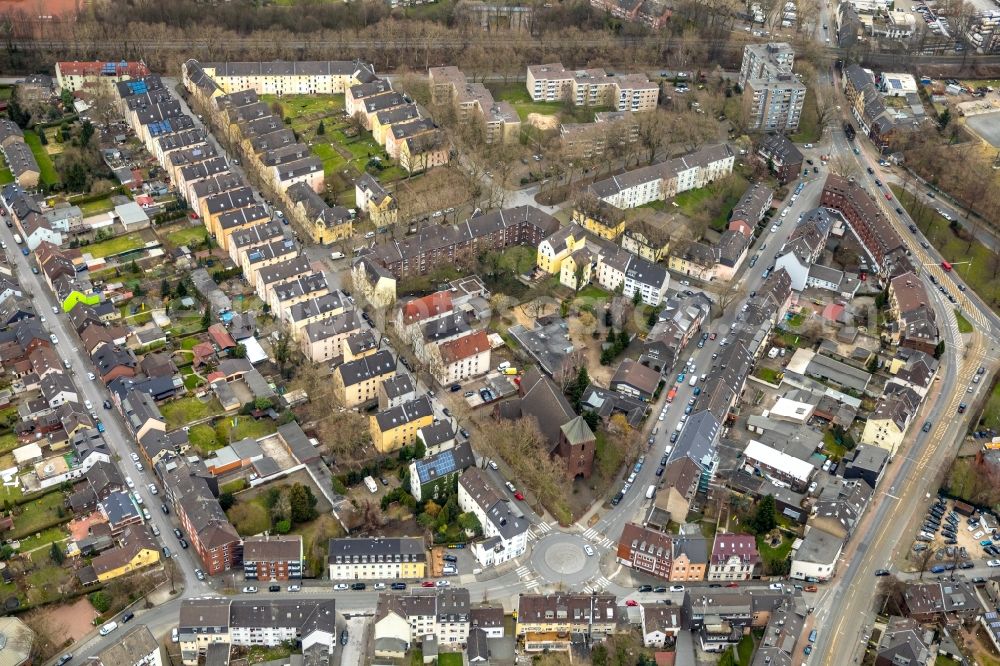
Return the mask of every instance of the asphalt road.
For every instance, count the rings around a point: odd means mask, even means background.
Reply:
[[[131,478],[136,487],[134,492],[143,499],[143,505],[149,509],[152,524],[156,525],[161,534],[153,540],[170,548],[189,595],[209,594],[212,590],[207,584],[197,580],[194,571],[200,565],[191,549],[182,549],[172,531],[176,526],[172,519],[174,514],[166,515],[160,510],[162,494],[153,495],[148,486],[158,480],[148,468],[139,473],[132,461],[130,453],[137,452],[131,436],[120,420],[120,414],[114,409],[103,409],[103,401],[109,398],[109,393],[100,380],[89,380],[87,374],[95,370],[89,358],[81,348],[79,338],[69,324],[69,316],[61,312],[54,314],[55,300],[41,276],[32,273],[29,258],[22,255],[13,239],[13,230],[3,225],[0,229],[0,236],[8,245],[8,258],[14,266],[20,283],[39,314],[46,317],[45,326],[59,341],[53,346],[62,358],[70,361],[72,379],[77,388],[81,407],[88,399],[106,428],[104,437],[110,449],[118,458],[114,461],[125,477]]]
[[[875,569],[893,567],[894,560],[907,552],[916,526],[936,491],[941,471],[951,461],[953,445],[965,435],[972,409],[963,416],[957,414],[958,402],[972,402],[986,382],[979,384],[971,395],[965,391],[980,364],[994,365],[994,359],[987,358],[982,339],[977,334],[967,348],[958,333],[952,305],[929,281],[926,285],[933,297],[933,303],[946,347],[936,381],[914,422],[911,435],[882,480],[871,508],[852,538],[839,564],[837,576],[816,615],[817,625],[822,627],[813,653],[820,656],[823,664],[844,664],[846,655],[856,662],[863,654],[863,636],[874,617],[872,606]],[[876,191],[880,205],[910,248],[916,262],[925,265],[924,275],[937,274],[939,280],[951,281],[936,265],[936,253],[928,254],[908,230],[909,218],[895,213],[895,203]],[[869,155],[870,146],[858,139],[861,155],[854,155],[852,146],[839,130],[832,133],[832,149],[836,154],[855,157],[862,173],[877,165],[877,158]],[[984,317],[975,318],[970,311],[970,319],[980,330],[992,328]],[[932,430],[925,434],[919,427],[926,419],[932,422]],[[873,182],[867,182],[873,193],[878,189]],[[968,306],[975,307],[975,303],[966,301]]]
[[[683,383],[678,385],[678,391],[663,420],[651,420],[650,430],[657,429],[655,440],[646,453],[646,460],[631,488],[618,505],[609,509],[585,534],[601,535],[606,538],[594,538],[595,545],[610,550],[614,549],[625,523],[633,521],[642,522],[653,503],[644,496],[649,485],[658,485],[661,478],[655,476],[659,461],[667,449],[671,434],[675,431],[694,390],[688,383],[691,376],[688,372]],[[764,280],[763,273],[769,267],[795,227],[799,215],[817,206],[826,174],[822,169],[818,174],[810,173],[803,190],[784,217],[781,225],[773,233],[768,226],[755,241],[735,279],[746,296],[758,289]],[[721,342],[741,314],[741,309],[746,297],[734,301],[719,317],[702,326],[702,331],[718,333],[715,340],[707,339],[703,348],[696,347],[700,336],[694,336],[687,348],[678,355],[679,359],[695,358],[696,375],[710,374],[713,368],[714,356],[722,351]],[[699,290],[699,281],[672,275],[672,285],[678,290]],[[657,416],[666,402],[666,389],[651,409]],[[760,254],[759,258],[753,267],[749,265],[751,256]],[[708,289],[704,292],[715,301],[718,297]],[[670,461],[677,455],[671,446]],[[612,495],[621,488],[622,483],[612,489]],[[688,279],[690,285],[681,284],[683,279]],[[678,379],[675,375],[670,378],[672,384]],[[692,414],[699,409],[696,402]],[[703,387],[704,383],[699,380],[698,386]],[[650,433],[643,432],[647,440]]]

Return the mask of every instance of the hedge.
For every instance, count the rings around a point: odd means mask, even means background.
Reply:
[[[32,534],[39,533],[48,529],[61,526],[71,521],[74,517],[71,513],[63,518],[58,518],[45,524],[35,527],[23,534],[15,530],[11,532],[10,538],[15,539],[19,539],[24,538]]]
[[[117,194],[128,196],[125,186],[118,186],[106,192],[68,197],[68,203],[75,205],[84,204],[104,199]]]

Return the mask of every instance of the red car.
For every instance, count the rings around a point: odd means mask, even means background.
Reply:
[[[892,197],[891,193],[887,192],[886,191],[885,196],[887,200],[891,200],[892,198]]]
[[[520,501],[522,501],[525,499],[523,494],[519,491],[518,491],[514,493],[515,498]]]
[[[726,585],[727,588],[735,588],[739,587],[738,583],[734,582],[731,582]]]
[[[637,601],[633,599],[630,599],[626,600],[626,606],[631,607],[635,607],[639,605]]]
[[[711,340],[715,340],[717,337],[717,333],[713,332],[712,332],[709,337]]]
[[[426,588],[431,587],[435,587],[435,583],[432,581],[422,581],[421,586]]]

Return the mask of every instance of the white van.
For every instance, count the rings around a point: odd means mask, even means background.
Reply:
[[[696,385],[698,381],[698,375],[692,374],[689,380],[689,386],[693,386],[692,387]]]
[[[107,636],[118,628],[117,622],[112,621],[101,627],[98,633],[102,636]]]
[[[683,429],[684,423],[684,421],[680,421],[676,424],[675,429],[678,433],[679,432]]]
[[[336,260],[344,258],[345,256],[343,252],[336,251],[331,253],[331,259]]]
[[[377,493],[378,487],[374,479],[370,476],[366,476],[364,479],[364,483],[368,490],[373,494]]]
[[[655,485],[649,485],[645,496],[648,499],[652,499],[655,493]]]

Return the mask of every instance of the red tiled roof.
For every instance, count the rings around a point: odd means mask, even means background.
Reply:
[[[755,538],[745,534],[726,534],[720,533],[716,535],[711,558],[712,564],[724,564],[732,556],[736,555],[743,561],[750,562],[755,564],[759,559]]]
[[[202,342],[194,346],[192,350],[196,357],[205,358],[212,356],[215,352],[215,351],[211,344],[206,342]]]
[[[439,347],[440,354],[443,362],[448,365],[491,349],[488,336],[484,329],[443,343]]]
[[[430,317],[440,315],[449,312],[453,309],[452,300],[450,291],[439,291],[422,298],[415,299],[405,304],[403,308],[403,323],[408,325],[422,321]]]
[[[100,76],[107,61],[68,61],[57,63],[57,67],[63,75],[94,76]],[[126,74],[132,77],[142,77],[150,75],[150,71],[142,62],[115,63],[116,76]]]
[[[208,332],[217,346],[221,349],[233,348],[237,346],[236,342],[225,328],[225,327],[220,324],[214,324],[208,327]]]

